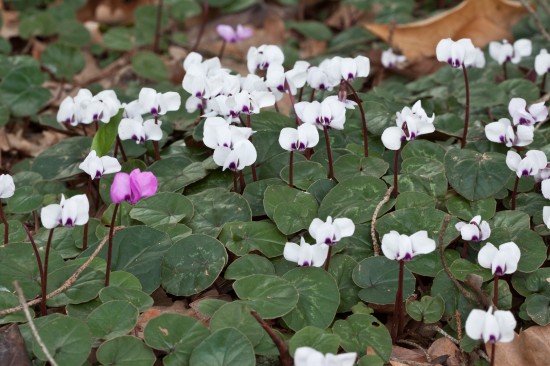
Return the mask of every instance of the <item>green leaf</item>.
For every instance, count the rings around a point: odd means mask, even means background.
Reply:
[[[472,274],[480,276],[484,281],[488,281],[493,278],[491,271],[488,269],[482,268],[481,266],[466,259],[458,258],[450,264],[449,268],[452,274],[460,281],[466,281],[468,275]]]
[[[301,22],[293,21],[286,21],[287,28],[294,29],[306,37],[311,38],[317,40],[326,41],[330,40],[333,36],[331,30],[327,26],[320,22],[314,21],[299,21]]]
[[[268,216],[273,219],[279,230],[284,234],[288,235],[297,232],[302,229],[307,229],[314,218],[317,217],[317,203],[311,195],[300,191],[296,189],[292,189],[286,186],[269,186],[266,190],[264,196],[264,208]]]
[[[41,57],[42,64],[55,75],[58,79],[69,80],[81,71],[85,65],[85,61],[80,49],[74,46],[57,42],[47,46]]]
[[[471,201],[484,199],[492,196],[505,186],[506,182],[513,173],[505,164],[506,157],[503,154],[490,152],[484,153],[479,153],[465,149],[450,149],[445,156],[445,169],[449,183],[461,196]]]
[[[207,288],[215,281],[227,262],[228,258],[224,247],[219,241],[206,235],[198,234],[193,234],[177,242],[165,253],[161,267],[161,273],[162,285],[168,293],[180,296],[189,296],[198,293]]]
[[[418,256],[412,261],[406,263],[406,268],[412,272],[423,276],[434,277],[443,269],[440,254],[437,248],[436,250],[430,253]],[[444,253],[447,265],[453,265],[451,264],[461,256],[456,250],[446,249]]]
[[[252,212],[252,216],[259,216],[266,215],[263,204],[264,194],[267,187],[271,185],[280,185],[282,186],[286,184],[282,180],[275,178],[270,178],[248,183],[246,186],[242,196],[246,199],[250,207]]]
[[[311,161],[301,161],[293,163],[293,185],[298,188],[305,190],[315,182],[315,181],[326,178],[327,174],[326,169],[319,163]],[[287,165],[281,170],[280,175],[283,181],[289,183],[289,166]]]
[[[445,308],[445,303],[442,297],[438,295],[434,297],[428,296],[423,296],[420,301],[413,301],[407,300],[406,305],[406,309],[407,313],[414,319],[428,324],[438,322],[444,314]]]
[[[117,27],[111,27],[103,36],[103,43],[106,48],[119,51],[127,51],[134,48],[136,43],[134,33],[131,28]]]
[[[324,198],[319,208],[319,217],[324,217],[331,216],[335,218],[342,217],[350,218],[353,222],[357,224],[371,221],[375,208],[382,199],[387,189],[386,184],[381,180],[373,177],[365,176],[359,176],[340,183],[331,190]],[[383,206],[379,213],[381,214],[391,208],[393,203],[391,200],[390,203]]]
[[[192,220],[184,222],[192,228],[194,233],[201,233],[209,235],[216,238],[224,225],[229,222],[235,222],[240,221],[247,222],[252,220],[251,211],[245,199],[240,195],[236,193],[232,193],[220,188],[211,188],[190,196],[188,196],[196,210]]]
[[[382,177],[387,171],[389,167],[388,163],[380,158],[359,156],[354,154],[349,154],[339,157],[334,163],[334,173],[337,180],[341,182],[341,181],[358,176],[372,176],[378,178]]]
[[[59,28],[59,40],[67,44],[75,46],[80,47],[87,45],[90,41],[91,37],[90,33],[84,25],[80,22],[75,19],[65,19],[61,24]]]
[[[368,347],[372,347],[376,353],[384,362],[388,361],[391,355],[392,347],[391,337],[386,327],[381,323],[374,316],[366,314],[354,314],[343,320],[337,320],[332,328],[334,333],[340,337],[342,348],[347,352],[356,352],[360,355],[364,355]]]
[[[169,157],[153,163],[147,170],[153,172],[157,178],[159,185],[159,192],[173,192],[178,191],[191,184],[198,181],[207,175],[207,171],[200,162],[193,162],[186,157],[178,156]]]
[[[39,173],[45,180],[62,179],[67,178],[83,172],[78,167],[81,162],[85,159],[88,154],[91,141],[91,137],[85,137],[81,136],[68,138],[56,144],[42,152],[34,161],[32,167],[32,171]]]
[[[446,151],[442,146],[433,142],[422,139],[414,140],[407,143],[401,152],[401,156],[403,160],[414,158],[419,158],[430,159],[439,161],[443,163],[444,161]]]
[[[43,201],[43,197],[32,187],[28,186],[24,186],[16,189],[14,195],[7,199],[7,206],[8,210],[12,213],[29,213],[37,209],[41,206]]]
[[[241,222],[227,223],[224,227],[219,236],[219,240],[223,242],[230,251],[240,256],[252,251],[257,250],[269,258],[282,255],[287,240],[286,236],[280,233],[275,225],[268,221],[253,221],[249,222]]]
[[[58,314],[53,314],[34,320],[39,334],[46,348],[59,365],[82,365],[88,357],[92,347],[92,340],[88,326],[82,321],[78,319]],[[48,361],[36,339],[32,336],[32,349],[37,358],[43,361]],[[20,326],[22,333],[30,331],[27,324]],[[25,330],[21,329],[23,326]]]
[[[518,265],[518,271],[523,272],[532,272],[539,268],[543,264],[547,257],[546,246],[540,235],[531,230],[525,229],[519,229],[497,227],[492,230],[489,241],[498,247],[498,245],[511,241],[517,244],[521,252],[521,256]]]
[[[156,358],[151,349],[146,346],[140,339],[132,336],[122,336],[115,338],[101,344],[96,353],[97,360],[103,365],[130,366],[152,366],[155,362]]]
[[[538,294],[534,294],[527,297],[525,301],[527,310],[527,313],[532,320],[539,325],[544,326],[550,323],[550,297]]]
[[[405,192],[399,192],[395,205],[396,210],[408,208],[435,208],[436,201],[435,198],[425,193],[410,191]]]
[[[5,290],[0,290],[0,310],[6,309],[19,306],[20,304],[17,296]],[[2,324],[13,323],[18,322],[23,323],[27,321],[27,319],[22,309],[14,313],[5,315],[0,317],[0,325]],[[35,315],[34,310],[31,308],[29,309],[32,319]]]
[[[111,339],[123,335],[127,333],[134,328],[137,323],[139,312],[137,308],[129,302],[121,300],[115,300],[104,303],[97,308],[87,317],[87,323],[94,338]]]
[[[211,318],[218,309],[222,306],[228,302],[223,300],[212,298],[203,298],[191,303],[191,307],[199,312],[203,316],[207,319]]]
[[[189,365],[189,360],[192,352],[210,333],[208,329],[200,322],[193,318],[177,314],[165,313],[150,320],[147,324],[144,330],[144,340],[147,345],[155,349],[167,352],[169,353],[163,360],[164,365]]]
[[[201,342],[192,352],[189,364],[191,366],[201,366],[205,365],[214,366],[251,366],[255,365],[255,361],[254,348],[246,336],[241,332],[234,328],[224,328],[215,332]]]
[[[340,343],[340,339],[338,335],[329,332],[319,328],[311,326],[307,326],[294,334],[288,343],[290,355],[294,355],[297,348],[302,347],[310,347],[324,354],[328,353],[337,354]]]
[[[470,221],[475,216],[480,215],[483,220],[491,219],[495,215],[496,209],[496,200],[492,197],[476,201],[469,201],[457,195],[452,195],[445,203],[445,204],[449,213],[463,220]]]
[[[23,17],[22,18],[19,25],[19,33],[22,38],[27,39],[31,37],[38,36],[50,36],[55,34],[58,30],[58,26],[54,17],[49,13],[45,11],[42,11],[29,14]]]
[[[359,302],[358,292],[361,290],[353,281],[352,276],[353,271],[357,264],[357,263],[352,257],[345,255],[337,255],[332,257],[329,269],[329,273],[333,276],[337,283],[340,294],[340,304],[338,309],[338,313],[350,311],[352,307]]]
[[[6,125],[10,120],[10,111],[8,107],[6,105],[0,104],[0,127],[2,127]]]
[[[52,298],[47,300],[47,305],[51,307],[58,307],[69,304],[75,304],[87,302],[95,298],[104,285],[104,280],[105,276],[104,272],[90,266],[81,273],[76,281],[66,290],[57,295]],[[74,274],[83,263],[83,259],[66,262],[66,265],[54,271],[49,271],[48,275],[47,292],[51,292],[60,287]],[[96,259],[94,264],[103,266],[105,262]]]
[[[503,104],[507,104],[511,98],[515,98],[519,97],[525,99],[527,102],[527,104],[531,104],[539,99],[539,89],[537,84],[526,79],[515,78],[513,79],[505,80],[500,83],[499,86],[505,93],[505,98],[501,99]]]
[[[355,284],[362,288],[359,292],[359,297],[362,301],[378,304],[394,304],[398,286],[399,264],[397,261],[393,261],[383,256],[378,256],[365,259],[358,264],[353,271],[352,277]],[[413,293],[415,289],[416,280],[413,274],[405,267],[404,270],[403,293],[404,298]]]
[[[47,77],[37,68],[30,66],[13,68],[7,75],[5,75],[0,83],[0,102],[9,108],[10,112],[13,116],[20,117],[35,115],[48,101],[51,96],[50,91],[41,86]]]
[[[159,7],[158,5],[140,5],[134,10],[135,30],[136,40],[138,45],[142,45],[153,44],[156,30],[157,14]],[[160,23],[161,29],[167,26],[168,19],[168,14],[161,7],[161,25]]]
[[[133,56],[132,61],[132,67],[134,71],[138,76],[155,81],[164,81],[168,79],[168,70],[162,59],[154,53],[149,51],[140,51]]]
[[[227,279],[234,280],[238,280],[245,277],[256,274],[261,275],[275,275],[275,270],[273,264],[265,257],[254,254],[249,254],[237,259],[229,265],[225,271],[224,276]]]
[[[255,274],[240,279],[233,283],[233,287],[237,296],[253,309],[257,311],[262,318],[267,319],[272,319],[281,317],[288,313],[297,305],[299,297],[297,290],[289,281],[274,275]]]
[[[312,267],[300,267],[287,272],[282,277],[292,283],[298,291],[299,295],[299,299],[295,308],[289,313],[283,317],[283,320],[288,327],[296,331],[310,325],[323,329],[327,328],[333,320],[340,302],[338,287],[332,276],[320,268]]]
[[[130,212],[130,216],[134,219],[142,222],[147,225],[156,226],[161,224],[178,223],[184,218],[191,218],[193,215],[193,206],[190,200],[181,194],[164,192],[148,197],[142,199],[134,206]]]
[[[108,123],[100,123],[100,126],[94,137],[92,141],[91,150],[95,150],[98,156],[103,156],[109,153],[115,141],[118,134],[118,127],[122,118],[124,111],[125,110],[121,109],[114,117],[112,117]]]
[[[137,308],[139,312],[143,312],[153,306],[153,298],[144,292],[140,289],[132,288],[126,288],[112,285],[112,279],[109,286],[102,289],[99,293],[99,297],[103,303],[116,300],[122,300],[127,302],[133,305]]]

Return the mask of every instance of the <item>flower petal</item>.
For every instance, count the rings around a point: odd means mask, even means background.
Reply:
[[[41,221],[43,226],[47,229],[51,229],[57,227],[60,222],[62,213],[62,209],[61,205],[57,204],[51,204],[46,206],[41,209]]]
[[[130,200],[131,196],[130,181],[130,177],[128,173],[119,172],[115,176],[112,184],[110,190],[110,195],[112,203],[120,203],[126,200]]]
[[[384,145],[387,149],[396,151],[400,149],[402,141],[402,139],[405,135],[402,129],[398,127],[387,127],[384,131],[381,137],[382,141]]]

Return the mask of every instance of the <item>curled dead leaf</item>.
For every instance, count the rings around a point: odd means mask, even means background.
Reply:
[[[496,343],[495,364],[501,366],[510,366],[529,365],[536,366],[549,364],[550,356],[550,325],[545,326],[533,326],[519,333],[511,343]],[[486,347],[489,356],[491,356],[491,347],[488,343]]]

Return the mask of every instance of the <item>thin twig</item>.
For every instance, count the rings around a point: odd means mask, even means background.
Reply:
[[[13,284],[18,295],[19,302],[22,309],[28,322],[31,331],[35,339],[42,350],[45,356],[52,366],[56,366],[58,365],[48,350],[41,338],[38,332],[34,323],[27,304],[25,301],[24,293],[19,285],[18,281],[14,281]]]
[[[483,305],[480,301],[464,288],[451,272],[446,262],[444,254],[444,235],[446,231],[448,225],[451,219],[451,215],[445,215],[438,237],[439,246],[439,250],[443,268],[447,275],[453,283],[457,289],[461,292],[464,297],[469,300],[476,303],[478,305]]]
[[[393,361],[401,363],[406,365],[415,366],[433,366],[433,364],[425,362],[420,362],[407,360],[403,360],[396,357],[390,357],[390,361]]]
[[[271,327],[264,319],[262,319],[256,311],[251,311],[251,314],[258,322],[271,338],[276,346],[279,352],[279,356],[280,364],[284,366],[291,366],[294,364],[287,345],[284,341]]]
[[[524,8],[528,11],[536,26],[542,34],[547,41],[548,42],[550,42],[550,35],[546,30],[542,24],[542,23],[538,15],[535,11],[528,3],[526,0],[520,0],[520,1]]]
[[[380,247],[377,239],[375,230],[375,226],[377,219],[378,214],[382,206],[389,201],[391,193],[392,193],[394,187],[392,186],[390,187],[389,187],[385,194],[383,198],[378,204],[375,209],[372,217],[371,226],[371,236],[373,244],[374,255],[379,257],[380,253]]]
[[[409,345],[421,351],[424,355],[427,361],[430,362],[432,361],[431,357],[427,351],[423,347],[416,343],[408,340],[398,340],[397,343],[399,343]]]
[[[448,339],[455,344],[458,345],[460,344],[460,341],[449,334],[443,330],[443,329],[436,325],[427,325],[426,324],[425,329],[432,330],[437,332],[443,336]]]
[[[479,349],[478,352],[479,356],[488,362],[490,362],[490,359],[486,352],[482,351],[484,350]]]
[[[461,317],[459,312],[457,308],[455,311],[455,317],[457,333],[457,336],[459,340],[462,340],[463,337],[462,332],[462,328]]]
[[[79,276],[91,263],[99,253],[104,246],[110,236],[106,235],[93,253],[87,260],[62,286],[50,293],[46,295],[46,299],[49,299],[61,293],[70,287],[77,280]],[[19,306],[2,310],[0,313],[0,317],[10,314],[14,313],[23,309],[23,305],[19,305]],[[27,306],[33,306],[41,302],[41,297],[39,297],[26,303]],[[124,226],[118,226],[113,230],[116,232],[124,228]]]

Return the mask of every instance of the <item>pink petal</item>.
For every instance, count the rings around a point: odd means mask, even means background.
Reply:
[[[118,204],[126,200],[130,200],[131,196],[130,183],[130,176],[126,173],[120,172],[115,175],[110,191],[111,201]]]
[[[253,29],[249,27],[245,27],[239,24],[236,29],[236,33],[238,40],[245,40],[253,36],[254,31],[253,30]]]
[[[236,42],[238,37],[234,30],[231,26],[227,25],[219,24],[216,28],[217,33],[227,42],[234,43]]]
[[[141,199],[141,198],[151,196],[156,193],[158,186],[158,182],[156,178],[153,173],[149,172],[142,172],[138,169],[134,169],[130,174],[130,183],[131,195],[132,195],[130,203],[135,203]]]

